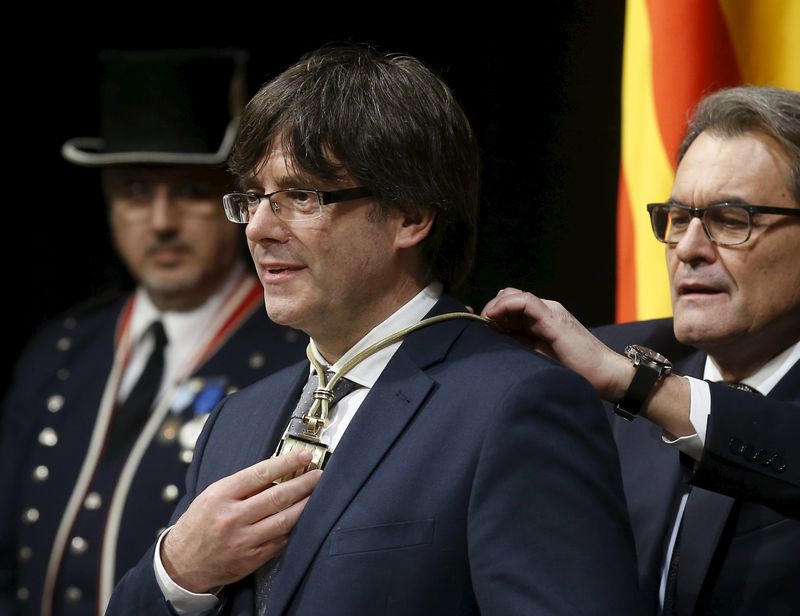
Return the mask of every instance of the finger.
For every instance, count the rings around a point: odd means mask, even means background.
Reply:
[[[275,480],[288,474],[292,474],[306,466],[311,462],[312,455],[306,451],[299,451],[263,460],[224,479],[227,489],[232,497],[243,499],[268,488]]]
[[[298,502],[308,497],[316,486],[322,475],[322,471],[314,470],[287,481],[281,482],[251,496],[243,502],[242,520],[247,523],[252,524],[277,513],[288,509]]]
[[[273,514],[257,522],[250,527],[250,531],[252,534],[252,540],[254,545],[260,545],[285,538],[294,528],[299,518],[308,502],[309,497],[305,497],[284,510]]]
[[[495,320],[499,320],[512,315],[524,316],[535,321],[542,319],[547,313],[548,309],[544,301],[531,293],[517,290],[513,290],[513,292],[506,293],[493,299],[487,304],[482,313],[482,315]]]

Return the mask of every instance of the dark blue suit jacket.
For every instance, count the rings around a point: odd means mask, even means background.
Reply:
[[[270,596],[268,614],[358,615],[381,614],[598,614],[640,614],[634,555],[613,439],[599,400],[586,380],[474,322],[456,319],[408,335],[351,422],[291,536]],[[266,379],[232,396],[214,413],[205,430],[189,473],[187,494],[175,513],[184,511],[193,497],[213,482],[272,454],[309,371],[305,363]],[[152,574],[152,551],[118,585],[109,608],[109,615],[169,613]],[[225,590],[225,614],[252,614],[254,608],[251,576]],[[434,308],[435,313],[463,310],[463,306],[446,297]]]
[[[84,308],[42,328],[19,361],[12,388],[4,401],[0,461],[0,600],[0,613],[39,614],[51,547],[85,458],[113,358],[115,331],[126,297]],[[215,393],[201,387],[194,402],[181,412],[169,414],[142,456],[124,502],[118,542],[110,550],[117,580],[134,565],[167,522],[182,493],[188,460],[178,438],[180,427],[194,417],[202,395]],[[118,483],[123,464],[127,462],[137,431],[116,452],[104,452],[88,490],[101,496],[95,507],[81,506],[69,536],[84,538],[83,552],[68,546],[58,567],[58,581],[54,594],[56,614],[95,614],[103,534],[106,528],[111,498]],[[302,358],[307,340],[302,333],[279,327],[267,319],[262,302],[256,302],[227,340],[192,375],[193,382],[221,386],[221,392],[245,386]],[[57,442],[42,440],[42,430],[50,430]],[[35,474],[41,468],[47,469],[47,477]],[[32,521],[29,510],[38,512]]]
[[[641,585],[651,613],[657,610],[657,594],[668,535],[676,515],[678,502],[689,481],[694,486],[683,524],[676,602],[677,614],[797,614],[800,610],[800,506],[800,454],[796,443],[800,432],[800,364],[796,364],[766,397],[745,393],[720,384],[710,384],[712,404],[703,459],[695,467],[673,447],[662,443],[661,429],[645,420],[629,422],[615,416],[612,423],[619,450],[626,493],[637,546]],[[602,328],[594,333],[618,352],[630,343],[640,343],[657,350],[672,360],[675,374],[702,378],[706,355],[674,340],[671,318]]]

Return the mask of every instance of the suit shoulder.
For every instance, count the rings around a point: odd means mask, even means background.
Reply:
[[[483,369],[501,379],[505,375],[511,376],[526,373],[534,374],[544,370],[554,369],[568,373],[575,374],[553,359],[530,348],[514,339],[495,330],[480,324],[474,323],[465,328],[464,332],[457,342],[454,350],[467,356],[472,357],[481,362]]]

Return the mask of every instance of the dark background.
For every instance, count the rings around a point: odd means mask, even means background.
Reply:
[[[386,16],[370,26],[340,26],[298,4],[298,15],[278,17],[271,12],[223,16],[193,15],[194,23],[134,15],[115,28],[73,28],[55,20],[35,33],[36,53],[22,48],[7,62],[6,113],[6,215],[2,233],[7,286],[5,296],[6,345],[0,376],[0,393],[8,383],[15,358],[33,331],[42,323],[94,294],[130,284],[109,243],[98,170],[77,167],[60,159],[60,147],[68,138],[98,135],[100,66],[96,56],[102,49],[150,49],[192,47],[242,47],[250,52],[249,73],[251,92],[306,52],[334,40],[370,43],[385,51],[407,53],[422,59],[444,77],[471,120],[481,146],[484,165],[479,248],[476,265],[463,299],[478,309],[503,286],[516,286],[562,302],[589,325],[613,321],[615,212],[619,151],[619,109],[624,0],[590,3],[576,0],[547,4],[547,13],[531,19],[507,13],[470,28],[434,24],[419,15]]]

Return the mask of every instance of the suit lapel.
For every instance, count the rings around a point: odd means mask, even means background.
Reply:
[[[438,324],[429,329],[409,335],[391,360],[353,418],[327,466],[322,479],[312,495],[298,523],[284,552],[280,571],[275,580],[268,609],[270,613],[284,613],[308,569],[339,518],[399,437],[409,422],[422,407],[435,382],[424,372],[425,368],[443,359],[452,344],[466,325],[466,321],[458,320]],[[431,314],[437,314],[451,310],[462,310],[464,306],[444,298],[434,308]]]

